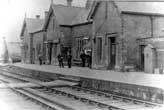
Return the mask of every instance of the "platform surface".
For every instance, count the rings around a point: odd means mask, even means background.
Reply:
[[[145,86],[160,88],[164,90],[164,85],[163,87],[164,81],[164,75],[156,74],[150,74],[142,72],[119,72],[107,70],[99,70],[91,69],[87,68],[77,67],[68,68],[67,66],[64,68],[59,68],[58,66],[50,65],[41,65],[41,66],[37,64],[32,64],[14,63],[16,64],[11,64],[11,65],[27,69],[31,69],[33,70],[46,72],[65,75],[72,76],[87,78],[94,79],[109,81],[122,83],[138,85]]]

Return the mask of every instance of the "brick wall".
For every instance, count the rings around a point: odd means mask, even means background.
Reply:
[[[140,64],[140,60],[141,60],[139,44],[137,43],[137,39],[140,38],[146,38],[151,37],[152,32],[151,31],[151,20],[149,16],[135,15],[123,15],[123,25],[124,23],[123,27],[124,45],[125,45],[124,50],[125,50],[124,55],[125,56],[124,63],[128,65],[129,65],[133,64],[131,65],[139,66]]]
[[[76,56],[80,54],[81,53],[77,53],[78,46],[77,43],[76,39],[78,38],[83,39],[84,37],[88,37],[89,39],[89,41],[91,41],[92,33],[92,24],[90,23],[86,23],[88,24],[83,24],[75,26],[72,28],[72,49],[73,59],[76,59]]]
[[[101,37],[102,39],[102,51],[101,60],[99,60],[97,49],[98,45],[94,40],[93,45],[93,67],[96,68],[100,68],[107,69],[110,65],[110,49],[108,48],[110,44],[107,41],[108,36],[111,37],[111,34],[116,34],[116,59],[115,67],[121,68],[125,65],[132,65],[136,68],[138,68],[137,70],[141,68],[141,59],[140,40],[138,43],[138,39],[143,38],[156,37],[163,36],[164,34],[162,31],[162,27],[164,27],[164,17],[158,16],[140,14],[120,13],[120,12],[116,5],[112,2],[101,2],[97,8],[93,18],[93,28],[92,26],[93,33],[93,37]],[[147,43],[143,43],[144,46]]]
[[[112,3],[114,2],[108,2],[108,4],[105,3],[107,2],[101,2],[98,7],[95,13],[93,20],[93,38],[96,37],[102,37],[102,51],[101,60],[97,60],[99,59],[98,56],[97,47],[97,43],[95,40],[93,43],[93,60],[93,64],[92,64],[94,68],[100,68],[107,69],[110,63],[110,54],[108,46],[109,48],[110,43],[107,42],[107,35],[116,34],[118,34],[114,37],[116,37],[116,41],[118,40],[121,35],[120,36],[121,30],[121,17],[116,6]],[[119,60],[119,57],[116,56],[116,63],[118,62],[117,60]]]
[[[71,43],[72,35],[71,37],[72,31],[71,27],[66,26],[68,27],[64,26],[60,26],[60,29],[63,35],[62,42],[63,40],[64,46],[69,47],[73,46],[72,45],[72,41]]]
[[[163,36],[164,32],[163,34],[162,30],[161,30],[164,24],[164,17],[157,16],[155,17],[150,16],[146,15],[139,15],[127,14],[123,14],[123,31],[124,37],[125,51],[124,55],[126,56],[124,64],[132,64],[138,67],[142,68],[141,65],[141,55],[140,46],[139,48],[140,43],[136,41],[138,40],[136,39],[143,38],[156,37]],[[147,45],[147,43],[144,44]]]
[[[34,62],[34,63],[38,63],[39,65],[39,62],[38,55],[39,57],[39,53],[40,51],[42,55],[43,53],[43,36],[44,32],[37,32],[39,33],[34,33],[33,36],[33,47],[32,54],[32,58]]]

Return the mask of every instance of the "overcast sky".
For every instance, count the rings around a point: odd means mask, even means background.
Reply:
[[[41,15],[42,19],[44,16],[44,12],[49,9],[49,5],[50,7],[51,0],[0,0],[0,38],[4,37],[3,36],[7,38],[5,39],[9,42],[14,41],[12,42],[19,41],[20,41],[19,37],[24,17],[26,12],[26,16],[29,17],[34,18],[37,14]],[[66,0],[53,0],[54,3],[59,4],[66,4]],[[83,4],[78,3],[81,1],[86,1],[84,0],[74,0],[73,5],[78,6],[76,5],[83,6],[85,5]]]
[[[27,17],[31,17],[34,18],[37,14],[41,15],[42,19],[44,16],[44,12],[48,10],[50,5],[51,0],[0,0],[0,38],[5,37],[8,42],[14,41],[12,42],[19,41],[20,41],[19,36],[20,36],[20,32],[22,27],[24,17],[26,12]],[[73,0],[73,5],[76,6],[84,6],[86,0]],[[66,0],[53,0],[54,3],[59,4],[66,4]],[[153,1],[153,0],[148,0],[149,1]],[[155,1],[158,1],[158,0],[154,0]],[[141,1],[143,0],[140,0]]]

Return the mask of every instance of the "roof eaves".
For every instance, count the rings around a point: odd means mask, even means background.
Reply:
[[[44,32],[43,28],[42,30],[38,30],[34,32],[30,32],[30,34],[36,34],[34,33]]]
[[[74,24],[70,25],[73,26],[77,26],[82,25],[91,24],[92,22],[93,21],[88,21],[86,22]]]
[[[121,11],[122,14],[127,14],[138,15],[151,16],[159,16],[164,17],[164,14],[156,13],[152,13],[140,12],[126,11]]]
[[[67,27],[72,27],[76,26],[89,24],[94,23],[91,21],[86,22],[80,23],[68,25],[61,24],[60,26]]]

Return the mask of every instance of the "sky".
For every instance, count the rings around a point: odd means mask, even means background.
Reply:
[[[31,18],[35,18],[36,15],[41,15],[41,18],[44,18],[44,12],[47,11],[48,11],[50,4],[52,0],[0,0],[0,41],[4,36],[7,42],[20,42],[20,34],[23,23],[24,18],[26,13],[26,17]],[[85,6],[85,4],[86,0],[73,0],[73,3],[71,3],[75,6],[81,6],[81,7]],[[53,0],[53,3],[57,4],[61,4],[66,5],[66,0]],[[159,0],[156,0],[153,1],[158,1]],[[13,50],[15,49],[10,49]],[[156,7],[158,7],[157,5]],[[148,0],[149,1],[151,0]]]
[[[44,12],[48,10],[51,2],[51,0],[0,0],[0,40],[3,37],[5,37],[7,42],[16,42],[20,41],[19,37],[25,15],[26,12],[26,16],[30,18],[35,18],[36,15],[40,14],[42,19],[44,16]],[[66,0],[52,0],[57,4],[66,4]],[[79,4],[80,0],[74,0],[73,5],[77,5],[84,6],[84,4]],[[82,0],[84,1],[86,0]]]
[[[1,45],[3,41],[4,36],[7,43],[9,52],[10,53],[20,53],[20,45],[11,44],[11,42],[21,42],[20,37],[21,30],[25,16],[29,18],[35,18],[36,15],[40,15],[41,18],[44,18],[44,14],[46,10],[47,12],[49,8],[52,1],[56,4],[61,4],[66,5],[66,0],[0,0],[0,43]],[[86,0],[73,0],[72,5],[76,6],[80,6],[83,7]],[[2,47],[0,44],[0,48],[2,48]],[[81,2],[82,1],[84,2]],[[82,3],[84,4],[81,4]]]
[[[7,42],[15,42],[20,41],[19,37],[25,15],[26,12],[26,16],[30,18],[34,18],[37,14],[41,15],[41,18],[45,17],[44,16],[44,12],[48,10],[51,2],[52,0],[0,0],[0,39],[3,37],[5,37]],[[73,0],[73,5],[76,6],[84,6],[86,0]],[[59,4],[66,4],[66,0],[53,0],[53,4],[54,3]],[[151,1],[153,0],[149,0],[147,1]],[[157,1],[159,1],[158,0],[154,0]],[[162,0],[159,0],[160,1]]]

